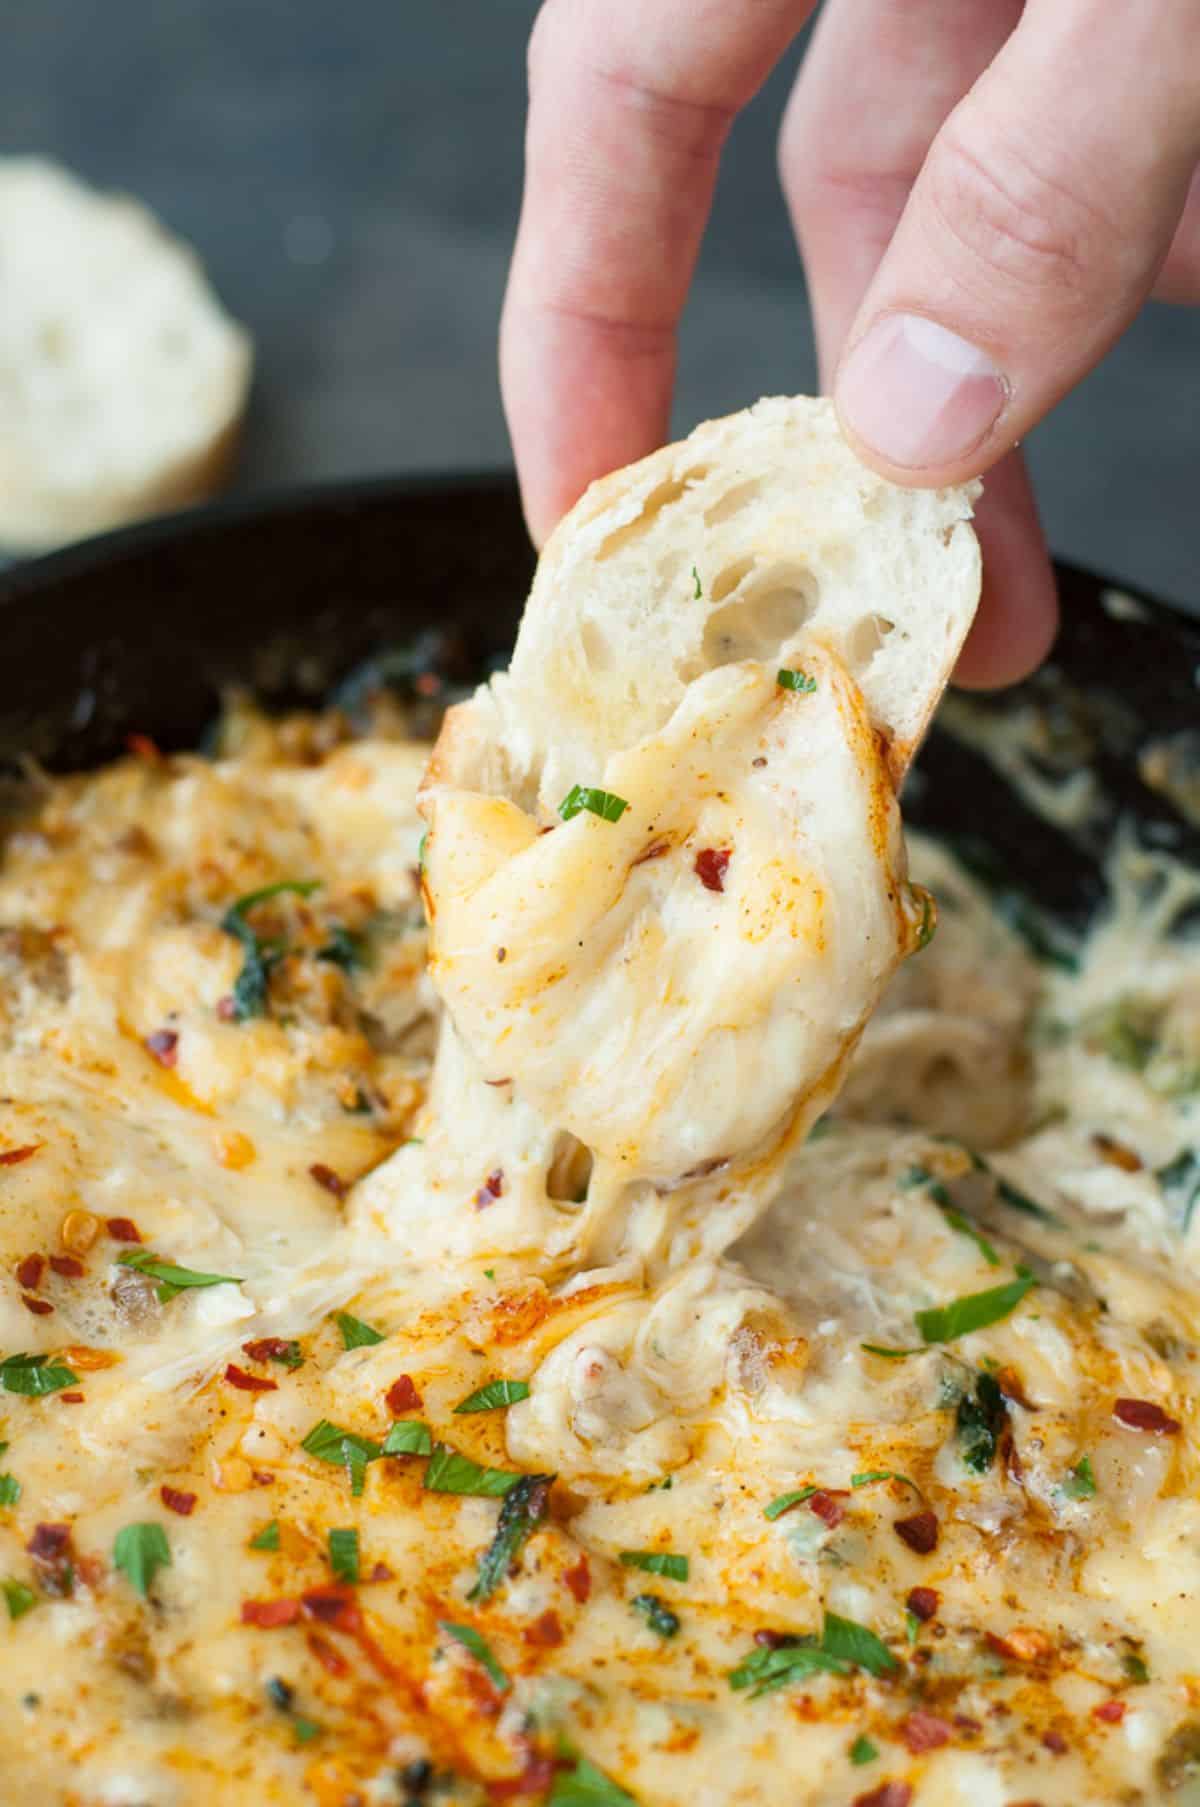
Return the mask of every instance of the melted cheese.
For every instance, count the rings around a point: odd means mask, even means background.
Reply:
[[[429,874],[440,907],[439,865],[482,855],[469,915],[436,917],[438,974],[462,1030],[436,1024],[417,895],[419,747],[256,728],[225,760],[139,760],[51,787],[6,838],[0,887],[0,1351],[41,1351],[78,1378],[41,1398],[1,1391],[0,1576],[17,1585],[0,1679],[4,1798],[86,1807],[540,1801],[584,1758],[645,1807],[734,1807],[778,1799],[827,1807],[896,1783],[921,1807],[1180,1800],[1199,1747],[1196,1196],[1199,1018],[1193,955],[1173,931],[1195,897],[1192,881],[1126,856],[1118,909],[1069,974],[1038,967],[964,875],[923,847],[916,867],[942,903],[942,932],[901,974],[862,1043],[834,1116],[805,1143],[774,1134],[796,1085],[761,1056],[758,1032],[819,1076],[861,1010],[828,1017],[812,922],[861,908],[896,947],[912,933],[883,881],[848,903],[819,857],[827,819],[805,831],[799,924],[750,935],[735,849],[801,806],[801,778],[772,790],[755,748],[786,728],[788,700],[725,675],[694,707],[745,782],[710,787],[678,720],[663,731],[677,774],[642,819],[654,769],[603,776],[631,805],[619,824],[581,818],[539,838],[513,805],[439,798]],[[497,1499],[430,1492],[424,1455],[372,1458],[358,1476],[302,1446],[321,1419],[380,1446],[397,1417],[482,1466],[556,1477],[543,1520],[485,1601],[471,1595],[502,1511]],[[681,1053],[651,1114],[643,1081],[620,1090],[588,1051],[626,983],[607,939],[614,910],[621,936],[678,935],[689,953],[670,973]],[[882,1638],[895,1670],[814,1671],[756,1700],[728,1679],[762,1633],[811,1635],[829,1612]],[[321,884],[266,901],[250,919],[279,950],[261,1016],[230,1020],[244,949],[220,924],[233,900],[280,879]],[[551,949],[512,943],[499,972],[529,1094],[504,1081],[492,912],[530,924],[540,907],[555,945],[586,941],[554,993]],[[1037,1282],[1003,1317],[947,1343],[924,1343],[914,1314],[1010,1281],[1021,1264]],[[113,1559],[119,1531],[159,1525],[171,1556],[141,1595]],[[166,1298],[120,1259],[137,1248],[225,1280]],[[529,1387],[509,1408],[459,1415],[463,1397],[500,1376]],[[335,1588],[328,1533],[357,1529],[360,1581]],[[696,850],[732,843],[723,895],[694,882]],[[565,1062],[540,1072],[532,1012],[546,1007]],[[687,1557],[686,1580],[629,1564],[638,1551]],[[670,851],[637,865],[651,822],[670,821]],[[615,1050],[638,1071],[637,1023],[616,1021]],[[573,891],[570,926],[545,904],[548,876]],[[502,1687],[447,1623],[484,1636]],[[260,1338],[296,1339],[300,1366],[269,1360]],[[688,1165],[720,1155],[731,1165],[676,1187]],[[37,1526],[69,1528],[68,1561]],[[453,818],[489,824],[460,846]],[[794,707],[837,706],[830,684]],[[818,1490],[768,1519],[774,1498]]]

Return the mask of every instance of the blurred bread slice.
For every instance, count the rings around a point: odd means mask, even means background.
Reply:
[[[218,488],[229,466],[246,401],[252,360],[249,336],[221,308],[192,249],[169,234],[146,208],[127,196],[97,192],[49,161],[34,157],[0,158],[0,543],[14,550],[35,551],[203,498]]]

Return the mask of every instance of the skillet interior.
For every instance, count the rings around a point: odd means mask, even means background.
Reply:
[[[30,754],[56,770],[92,765],[116,754],[134,731],[169,749],[196,744],[217,712],[222,687],[237,681],[277,707],[318,701],[362,661],[433,627],[438,662],[448,677],[470,681],[509,646],[531,573],[532,559],[511,477],[490,476],[329,486],[268,501],[221,505],[113,534],[0,575],[7,685],[0,700],[0,763]],[[1130,818],[1142,838],[1200,865],[1200,811],[1144,783],[1139,763],[1151,745],[1169,744],[1177,777],[1191,770],[1193,799],[1200,797],[1200,730],[1196,729],[1200,625],[1153,599],[1113,589],[1085,571],[1059,566],[1064,624],[1052,663],[1023,686],[969,705],[974,722],[934,731],[905,802],[912,821],[961,842],[998,884],[1036,897],[1057,915],[1079,921],[1102,894],[1101,863],[1119,815]],[[1054,791],[1085,765],[1100,781],[1085,820],[1064,828],[1032,808],[978,748],[978,730],[1001,717],[1022,732],[1036,773]]]

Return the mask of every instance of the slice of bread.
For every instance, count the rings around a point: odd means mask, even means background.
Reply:
[[[744,658],[763,658],[809,628],[834,651],[858,683],[875,726],[887,738],[889,771],[898,785],[946,683],[974,614],[980,588],[980,556],[969,515],[978,485],[932,491],[899,488],[863,466],[842,437],[831,402],[802,398],[766,398],[741,413],[701,425],[690,437],[594,484],[560,525],[543,551],[507,679],[497,686],[511,757],[553,807],[570,784],[602,770],[607,754],[661,728],[691,681],[707,669]]]
[[[50,161],[21,156],[0,160],[0,543],[16,550],[38,550],[205,497],[220,485],[232,456],[249,386],[251,355],[249,337],[220,307],[192,250],[167,233],[148,210],[129,197],[98,193]]]
[[[931,904],[908,886],[895,789],[955,662],[979,595],[979,562],[967,491],[906,492],[865,471],[843,441],[826,402],[769,400],[594,486],[553,536],[539,566],[510,668],[449,714],[422,789],[431,977],[483,1081],[513,1094],[597,1158],[589,1211],[623,1185],[649,1181],[660,1199],[719,1170],[740,1175],[782,1155],[832,1098],[850,1051],[897,964],[932,931]],[[592,799],[572,808],[577,785]]]

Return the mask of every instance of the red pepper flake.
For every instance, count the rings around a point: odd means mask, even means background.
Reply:
[[[558,1767],[553,1759],[543,1754],[531,1752],[519,1775],[494,1780],[488,1783],[488,1795],[495,1800],[504,1800],[519,1796],[545,1796],[553,1785]]]
[[[344,1198],[349,1188],[349,1183],[328,1166],[322,1163],[315,1163],[309,1166],[308,1171],[313,1180],[326,1191],[339,1200]]]
[[[1116,1724],[1122,1721],[1126,1712],[1126,1703],[1119,1699],[1111,1699],[1098,1705],[1092,1709],[1093,1717],[1102,1722],[1110,1724]]]
[[[848,1493],[842,1490],[818,1490],[809,1497],[807,1504],[810,1511],[820,1518],[830,1529],[836,1528],[845,1517],[845,1509],[840,1500],[850,1497]]]
[[[1169,1416],[1158,1404],[1137,1399],[1119,1398],[1114,1404],[1113,1417],[1125,1427],[1150,1434],[1172,1436],[1179,1434],[1181,1430],[1181,1422]]]
[[[32,1558],[36,1577],[45,1592],[59,1598],[71,1596],[74,1587],[75,1561],[70,1525],[58,1523],[38,1523],[26,1548]]]
[[[24,1289],[33,1290],[39,1286],[46,1266],[45,1257],[36,1253],[23,1258],[18,1264],[15,1271],[19,1285]]]
[[[55,1396],[61,1404],[69,1404],[84,1403],[84,1393],[73,1391],[67,1391],[65,1392],[59,1392]]]
[[[164,756],[152,738],[141,732],[129,732],[125,738],[125,745],[128,752],[135,757],[149,764],[162,764]]]
[[[105,1220],[105,1225],[108,1235],[114,1240],[125,1243],[141,1243],[142,1237],[135,1223],[127,1217],[112,1217]]]
[[[921,1622],[927,1622],[934,1617],[940,1604],[940,1598],[936,1590],[928,1587],[918,1586],[909,1591],[906,1602],[907,1609]]]
[[[313,1656],[330,1675],[340,1678],[349,1673],[350,1665],[346,1660],[328,1641],[318,1633],[310,1632],[306,1639],[308,1647]]]
[[[1050,1636],[1038,1628],[1018,1626],[1011,1629],[1003,1635],[989,1631],[985,1635],[988,1646],[998,1654],[1008,1659],[1030,1664],[1047,1661],[1054,1653],[1054,1643]]]
[[[899,1735],[910,1752],[915,1755],[940,1748],[951,1741],[954,1730],[949,1723],[937,1716],[917,1709],[909,1714],[900,1722]]]
[[[22,1146],[0,1152],[0,1166],[16,1165],[24,1162],[36,1154],[44,1144],[35,1144]]]
[[[301,1596],[300,1606],[305,1615],[331,1625],[335,1628],[352,1634],[361,1628],[361,1615],[352,1593],[348,1589],[334,1585],[310,1590]]]
[[[707,848],[700,851],[696,856],[694,863],[694,870],[706,889],[720,893],[724,891],[724,875],[731,860],[731,850]]]
[[[177,1032],[167,1029],[156,1030],[144,1039],[144,1045],[148,1053],[164,1068],[173,1069],[177,1066],[179,1037]]]
[[[926,1555],[931,1553],[937,1548],[940,1531],[939,1522],[933,1510],[926,1509],[893,1522],[893,1530],[905,1545],[917,1554]]]
[[[591,1591],[591,1582],[590,1569],[586,1555],[582,1555],[577,1563],[562,1571],[562,1581],[577,1602],[582,1605],[589,1599]]]
[[[1054,1730],[1048,1730],[1042,1735],[1041,1744],[1054,1755],[1065,1755],[1069,1747],[1066,1738],[1060,1733]]]
[[[759,1647],[772,1650],[793,1646],[797,1641],[796,1633],[778,1631],[766,1628],[761,1628],[754,1633],[754,1643]]]
[[[374,1583],[386,1582],[394,1578],[394,1571],[385,1563],[380,1561],[375,1563],[368,1577],[368,1581]]]
[[[218,1020],[225,1022],[232,1022],[236,1020],[237,1014],[235,1001],[231,995],[224,995],[216,1003],[215,1010]]]
[[[472,1202],[476,1210],[486,1209],[504,1194],[504,1175],[502,1170],[496,1169],[488,1175],[483,1185],[474,1195]]]
[[[251,1478],[254,1484],[260,1486],[267,1486],[275,1484],[276,1477],[271,1471],[251,1470]]]
[[[385,1404],[392,1414],[397,1416],[405,1412],[420,1409],[423,1403],[422,1397],[410,1376],[403,1373],[394,1381],[385,1394]]]
[[[1103,1160],[1125,1172],[1137,1172],[1143,1168],[1143,1163],[1139,1155],[1126,1145],[1102,1133],[1097,1132],[1091,1136],[1092,1144]]]
[[[255,1376],[230,1362],[225,1369],[224,1378],[231,1385],[241,1390],[252,1392],[263,1392],[277,1389],[278,1383],[271,1378]]]
[[[63,1278],[77,1278],[82,1276],[85,1271],[84,1264],[73,1256],[51,1255],[49,1259],[49,1265],[54,1274]]]
[[[260,1362],[287,1359],[291,1357],[293,1345],[289,1340],[275,1337],[267,1337],[246,1342],[242,1346],[242,1350],[250,1359]]]
[[[280,1599],[271,1601],[244,1600],[241,1606],[241,1622],[263,1628],[272,1628],[293,1624],[301,1615],[301,1605],[298,1599]]]
[[[906,1782],[888,1781],[867,1792],[855,1797],[851,1807],[910,1807],[913,1797],[913,1790]]]
[[[165,1484],[160,1487],[160,1495],[164,1505],[170,1510],[181,1516],[190,1516],[196,1505],[198,1497],[195,1493],[179,1490]]]
[[[21,1294],[22,1302],[31,1313],[38,1316],[44,1316],[53,1313],[55,1308],[49,1301],[31,1296],[25,1293]]]
[[[523,1635],[525,1642],[535,1647],[553,1648],[563,1644],[565,1635],[560,1621],[553,1609],[548,1609],[524,1628]]]

